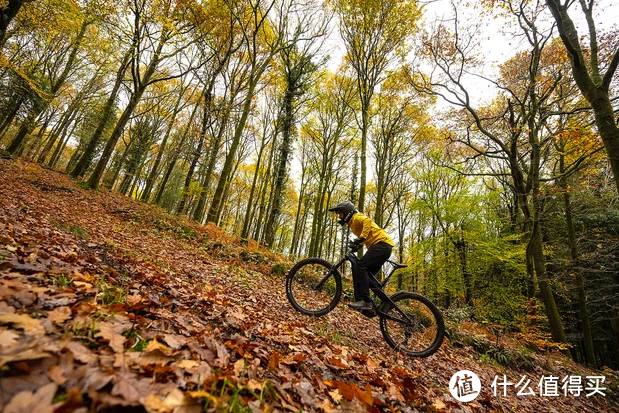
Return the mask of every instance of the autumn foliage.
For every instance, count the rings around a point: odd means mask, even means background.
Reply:
[[[484,362],[474,347],[456,339],[465,333],[452,324],[453,341],[449,341],[430,359],[409,359],[388,348],[379,335],[377,324],[341,306],[324,318],[309,318],[294,312],[285,299],[282,274],[293,264],[255,245],[225,234],[212,224],[204,226],[170,216],[158,208],[144,205],[113,193],[85,191],[65,176],[22,161],[0,160],[0,389],[0,404],[6,412],[134,411],[165,412],[236,411],[507,411],[611,411],[619,408],[612,372],[606,371],[610,387],[608,397],[494,398],[489,385],[497,374],[518,378],[523,374],[538,376],[551,373],[560,376],[586,371],[555,352],[533,355],[527,372]],[[450,377],[461,368],[476,371],[485,385],[479,398],[465,407],[452,399],[447,388]],[[468,324],[465,329],[483,336],[483,327]]]

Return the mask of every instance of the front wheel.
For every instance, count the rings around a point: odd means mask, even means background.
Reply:
[[[287,298],[295,309],[304,314],[314,316],[322,316],[333,310],[340,300],[342,291],[341,275],[330,263],[320,258],[307,258],[297,263],[289,272],[286,279],[286,290]]]
[[[395,305],[388,302],[384,303],[379,310],[381,331],[384,338],[391,347],[408,355],[416,357],[428,357],[437,351],[443,342],[445,331],[443,318],[438,308],[428,299],[418,294],[409,292],[398,292],[390,297]]]

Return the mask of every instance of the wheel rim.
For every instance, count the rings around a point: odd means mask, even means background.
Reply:
[[[406,320],[398,310],[393,307],[388,310],[387,314],[402,321],[391,320],[385,317],[381,318],[381,326],[387,340],[392,347],[405,353],[412,355],[422,355],[425,353],[431,353],[435,351],[440,337],[440,327],[433,312],[427,305],[420,301],[409,297],[406,297],[396,302],[397,306],[405,313],[410,321]]]
[[[288,281],[288,290],[291,301],[301,309],[311,313],[317,313],[327,311],[333,308],[336,303],[337,285],[335,277],[332,274],[324,283],[318,291],[315,286],[321,281],[330,269],[323,264],[319,263],[308,263],[299,268]]]

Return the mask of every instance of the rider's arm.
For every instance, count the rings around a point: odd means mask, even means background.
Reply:
[[[365,216],[363,220],[363,228],[361,233],[358,237],[362,240],[360,241],[364,241],[368,238],[372,225],[372,221],[370,217]]]

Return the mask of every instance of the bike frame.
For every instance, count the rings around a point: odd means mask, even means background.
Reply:
[[[389,296],[385,293],[383,289],[391,277],[397,270],[395,267],[382,283],[377,280],[373,274],[368,273],[370,284],[370,288],[381,301],[381,303],[389,303],[403,316],[404,320],[395,317],[381,311],[380,306],[376,308],[377,314],[387,319],[401,323],[405,320],[409,323],[413,323],[409,316],[401,310]],[[352,269],[356,266],[359,260],[359,258],[355,255],[356,251],[354,249],[350,249],[341,260],[330,268],[325,275],[313,288],[317,290],[321,289],[324,283],[347,261],[350,262]]]

